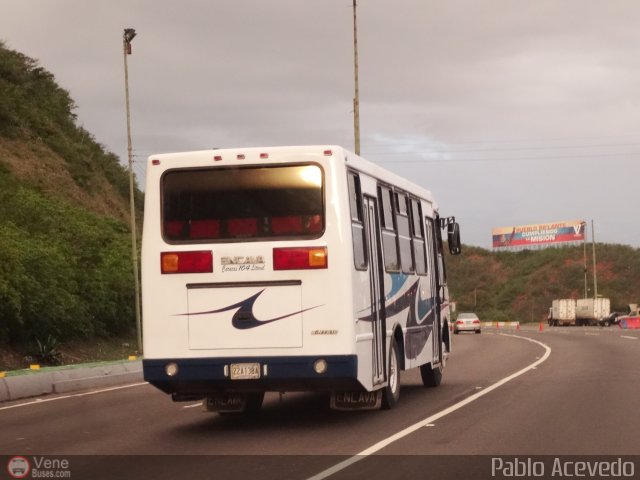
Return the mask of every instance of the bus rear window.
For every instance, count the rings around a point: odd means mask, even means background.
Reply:
[[[170,170],[164,174],[161,184],[162,198],[162,230],[165,239],[170,242],[202,242],[270,240],[276,238],[317,238],[324,230],[323,173],[318,165],[288,165],[282,166]]]

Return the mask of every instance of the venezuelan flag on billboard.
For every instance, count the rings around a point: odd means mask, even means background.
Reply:
[[[585,238],[585,230],[586,222],[582,220],[560,222],[504,227],[500,227],[492,229],[493,245],[493,249],[522,249],[535,246],[548,246],[557,244],[583,242]]]

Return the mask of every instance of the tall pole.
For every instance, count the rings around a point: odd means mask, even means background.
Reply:
[[[135,295],[135,308],[137,343],[137,349],[139,354],[143,353],[142,340],[140,294],[137,247],[137,236],[135,207],[134,184],[130,115],[130,107],[128,81],[128,69],[127,56],[131,54],[131,41],[136,35],[135,29],[128,28],[124,30],[123,41],[124,65],[126,108],[128,156],[129,178],[130,214],[132,259],[134,279]]]
[[[593,265],[594,285],[594,299],[598,298],[597,282],[596,259],[595,236],[594,222],[595,221],[591,220],[592,240]]]
[[[588,299],[588,291],[587,284],[588,280],[587,261],[586,238],[587,238],[586,231],[586,222],[584,226],[585,227],[583,233],[583,251],[584,273],[584,299]]]
[[[353,102],[354,114],[354,125],[355,147],[355,153],[360,156],[360,136],[359,113],[359,92],[358,69],[358,59],[357,36],[357,13],[356,15],[357,7],[356,0],[353,0],[353,11],[354,51],[354,73],[355,93]]]

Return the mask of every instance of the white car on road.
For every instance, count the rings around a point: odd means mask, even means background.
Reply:
[[[470,313],[462,312],[458,314],[457,319],[454,325],[454,334],[457,334],[462,331],[475,331],[476,335],[481,333],[481,323],[478,317],[475,313]]]

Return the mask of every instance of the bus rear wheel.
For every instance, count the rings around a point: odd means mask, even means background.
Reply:
[[[398,402],[400,395],[400,362],[397,341],[393,339],[391,346],[389,357],[388,380],[388,385],[382,389],[382,409],[388,410],[393,408]]]
[[[431,363],[427,363],[420,367],[421,376],[424,387],[436,387],[440,385],[442,380],[443,370],[443,365],[441,364],[434,369]]]
[[[425,387],[438,387],[441,383],[444,369],[448,353],[448,335],[446,334],[445,338],[441,345],[440,357],[441,361],[439,365],[434,369],[431,363],[421,365],[420,369],[422,381]],[[480,333],[478,330],[476,333]]]

